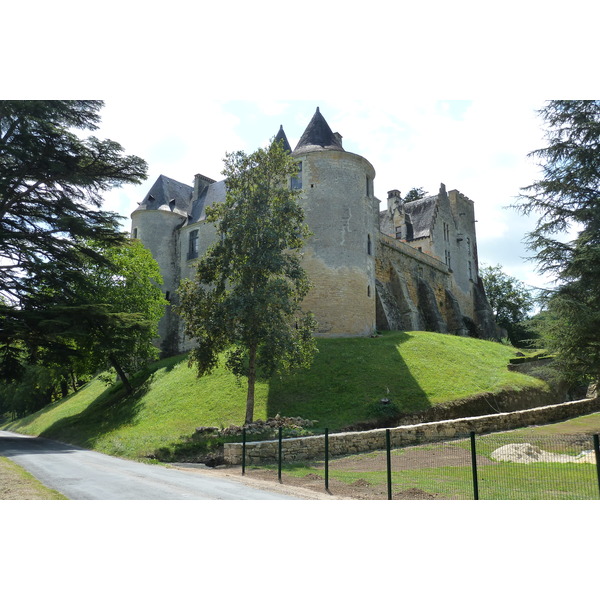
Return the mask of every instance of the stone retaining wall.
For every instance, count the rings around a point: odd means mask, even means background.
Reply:
[[[390,429],[391,444],[395,447],[417,444],[468,435],[472,431],[478,433],[487,433],[564,420],[600,410],[600,398],[592,398],[512,412],[401,426]],[[385,429],[377,429],[369,431],[329,434],[329,455],[333,457],[385,449],[386,445]],[[301,462],[311,460],[322,460],[324,456],[324,435],[299,438],[284,439],[282,443],[283,449],[283,461],[288,462]],[[278,461],[278,441],[250,442],[246,444],[246,465],[276,463]],[[242,443],[224,445],[224,457],[227,464],[236,465],[242,463]]]
[[[505,413],[519,411],[562,403],[574,399],[568,397],[564,389],[540,387],[530,387],[520,390],[505,390],[498,392],[485,392],[451,402],[437,405],[423,411],[409,415],[400,419],[393,425],[408,425],[428,422],[457,419],[499,413]]]

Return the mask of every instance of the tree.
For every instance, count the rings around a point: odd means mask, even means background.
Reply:
[[[504,273],[500,265],[486,266],[481,269],[481,275],[487,298],[492,309],[496,323],[507,331],[510,342],[514,345],[521,346],[529,334],[527,328],[523,324],[534,305],[533,294],[521,281]]]
[[[19,309],[5,310],[3,320],[3,332],[12,339],[12,360],[19,363],[6,366],[2,374],[5,381],[17,385],[27,378],[32,381],[37,374],[46,378],[46,401],[50,401],[59,388],[63,394],[68,381],[75,387],[77,379],[83,375],[91,375],[112,365],[129,392],[133,391],[127,374],[135,372],[145,364],[158,357],[158,349],[152,344],[158,333],[158,322],[163,312],[166,301],[158,285],[162,282],[157,263],[138,240],[131,240],[118,247],[102,248],[95,244],[94,252],[102,256],[104,262],[98,263],[89,258],[82,268],[85,285],[72,281],[68,287],[58,290],[41,286],[23,299]],[[32,369],[33,365],[46,370]]]
[[[139,183],[146,178],[146,162],[135,156],[126,156],[118,143],[93,137],[82,139],[73,130],[95,130],[100,119],[99,112],[104,103],[98,101],[0,101],[0,294],[13,306],[37,286],[44,285],[60,289],[66,281],[81,280],[80,269],[86,256],[99,263],[103,260],[93,247],[85,245],[88,240],[97,240],[109,245],[121,243],[125,235],[118,230],[120,218],[117,214],[101,210],[102,194],[113,187],[126,183]]]
[[[598,380],[600,371],[600,101],[549,101],[540,112],[546,123],[548,147],[531,152],[531,156],[541,159],[543,178],[524,188],[517,207],[525,214],[538,214],[536,228],[528,235],[528,245],[535,253],[541,272],[554,276],[556,287],[545,293],[548,311],[548,317],[542,330],[549,348],[558,354],[558,363],[564,375],[572,380],[578,378]]]
[[[405,198],[405,202],[410,202],[422,199],[426,196],[427,192],[421,187],[417,188],[413,188],[407,193]]]
[[[53,289],[37,295],[35,299],[43,318],[34,329],[46,334],[44,349],[46,360],[53,359],[56,363],[56,354],[65,353],[65,363],[71,354],[75,362],[85,364],[89,373],[112,365],[129,392],[133,390],[126,373],[134,373],[145,364],[158,357],[158,350],[153,344],[158,334],[158,322],[167,303],[158,285],[162,283],[159,267],[149,251],[137,240],[131,240],[118,247],[102,248],[95,244],[94,251],[104,259],[104,263],[98,263],[90,259],[83,266],[84,285],[73,284],[69,289],[62,289],[59,294]],[[36,306],[26,306],[30,310],[36,310]]]
[[[309,232],[304,220],[304,213],[297,201],[298,192],[290,189],[289,178],[297,174],[297,164],[279,143],[273,142],[267,149],[260,149],[249,155],[241,151],[226,155],[224,171],[227,191],[225,202],[208,211],[208,221],[216,224],[217,240],[199,260],[195,280],[184,282],[179,291],[181,301],[178,310],[185,322],[186,334],[197,340],[197,346],[191,351],[190,362],[196,364],[199,377],[212,372],[219,362],[219,354],[226,352],[225,366],[236,375],[248,378],[245,423],[253,422],[254,392],[257,375],[268,377],[276,372],[309,365],[316,348],[312,333],[315,327],[314,317],[300,311],[300,304],[309,289],[309,282],[300,262],[300,251]]]

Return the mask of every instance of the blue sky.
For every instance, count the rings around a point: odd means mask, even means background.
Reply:
[[[282,124],[293,148],[318,107],[332,129],[342,134],[345,149],[364,156],[376,169],[375,192],[384,207],[388,190],[397,189],[404,193],[417,186],[435,194],[443,182],[448,190],[457,189],[475,201],[480,262],[489,265],[501,264],[507,273],[533,285],[542,283],[532,263],[523,260],[526,254],[523,238],[534,222],[507,208],[523,187],[533,182],[539,171],[527,154],[543,145],[542,124],[535,113],[543,104],[543,100],[449,100],[404,98],[359,100],[348,99],[276,100],[215,100],[179,97],[171,100],[146,98],[142,105],[137,99],[107,98],[100,135],[122,142],[127,152],[139,155],[149,163],[149,179],[141,186],[126,186],[107,195],[107,207],[128,217],[159,175],[163,174],[191,185],[196,172],[217,179],[221,178],[222,162],[226,152],[241,149],[249,152],[268,143]]]

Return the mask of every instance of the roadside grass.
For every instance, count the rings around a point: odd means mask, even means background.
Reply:
[[[483,392],[546,385],[541,381],[507,369],[508,362],[515,354],[514,348],[488,341],[424,332],[393,332],[374,338],[318,339],[319,352],[310,370],[257,382],[254,420],[264,420],[277,414],[316,421],[315,434],[327,427],[334,431],[363,422],[376,423],[388,417],[425,409],[431,406]],[[129,397],[120,383],[108,387],[96,379],[68,398],[54,403],[34,414],[5,425],[7,429],[31,435],[39,435],[114,455],[139,459],[168,456],[170,460],[202,448],[202,444],[191,438],[197,426],[227,427],[231,424],[241,425],[244,419],[246,387],[221,366],[210,376],[197,379],[195,370],[187,366],[187,357],[183,355],[157,362],[131,379],[137,390]],[[386,407],[380,401],[385,396],[391,401]]]
[[[46,487],[21,467],[7,458],[0,456],[0,500],[68,500],[65,496],[56,491]]]

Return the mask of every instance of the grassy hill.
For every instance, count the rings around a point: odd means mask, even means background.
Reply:
[[[370,421],[382,416],[382,409],[392,414],[412,412],[481,392],[544,385],[541,381],[507,370],[507,363],[516,354],[512,348],[488,341],[424,332],[394,332],[375,338],[319,339],[319,351],[311,370],[259,382],[256,391],[255,420],[278,415],[317,420],[316,432],[328,427],[333,431],[358,422]],[[94,380],[76,394],[4,427],[22,433],[53,438],[111,454],[135,458],[156,455],[159,449],[171,450],[186,444],[196,427],[239,425],[243,423],[245,407],[245,386],[221,367],[211,376],[198,379],[183,355],[158,362],[134,378],[137,388],[134,396],[127,396],[120,383],[108,388],[99,380]],[[384,409],[379,401],[385,396],[391,403]]]

